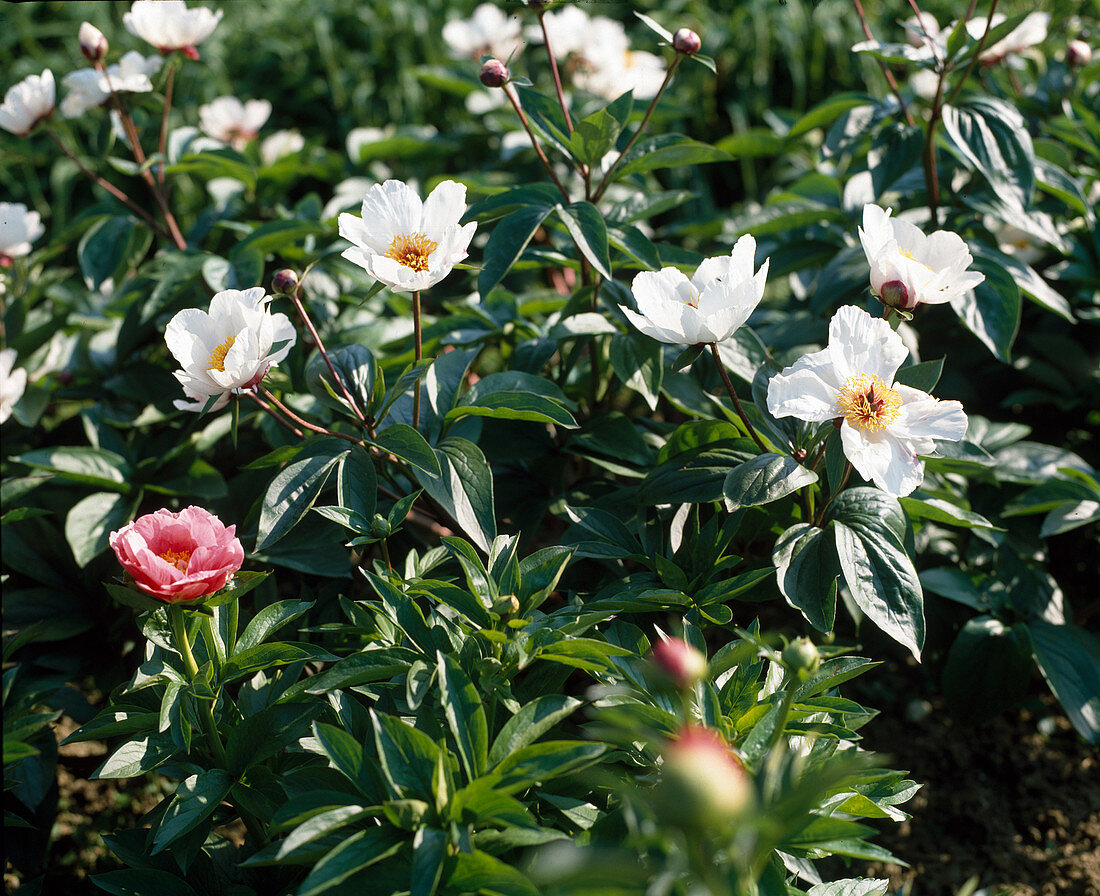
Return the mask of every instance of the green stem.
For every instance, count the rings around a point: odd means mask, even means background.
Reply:
[[[177,648],[182,656],[187,673],[192,680],[198,677],[199,669],[193,654],[192,645],[188,630],[188,625],[184,610],[179,605],[170,605],[169,616]],[[227,756],[218,731],[211,701],[199,699],[196,701],[204,727],[209,749],[217,762],[224,769],[227,765]]]
[[[414,290],[412,296],[412,302],[414,333],[414,359],[417,363],[422,360],[422,336],[420,290]],[[418,376],[414,385],[413,406],[413,428],[419,430],[420,404],[420,377]]]
[[[517,114],[523,127],[527,133],[535,151],[551,179],[562,194],[567,203],[571,201],[568,191],[555,172],[531,128],[527,117],[522,108],[514,89],[510,84],[506,83],[502,88]]]
[[[236,648],[239,620],[239,606],[237,600],[233,600],[226,606],[227,618],[227,638],[226,651],[227,657],[232,656]]]
[[[709,343],[711,351],[721,378],[740,418],[746,427],[750,435],[762,452],[767,452],[768,450],[747,416],[730,380],[720,356],[717,343]]]

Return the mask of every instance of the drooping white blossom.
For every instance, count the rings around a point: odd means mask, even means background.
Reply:
[[[1028,15],[1008,34],[991,45],[984,48],[978,58],[983,65],[991,65],[1003,60],[1014,62],[1019,55],[1046,39],[1051,14],[1043,12],[1033,12]],[[981,39],[986,30],[988,17],[977,16],[967,21],[966,28],[971,38],[976,41]],[[992,18],[990,29],[995,28],[1007,20],[1005,15],[996,12]]]
[[[118,63],[108,66],[105,72],[94,68],[85,68],[67,74],[61,81],[68,90],[60,106],[62,114],[67,118],[77,117],[89,109],[103,105],[108,101],[111,91],[118,93],[139,93],[150,92],[154,89],[150,76],[160,71],[164,61],[162,57],[155,55],[144,57],[136,51],[130,51],[123,56]]]
[[[269,166],[285,156],[298,152],[305,146],[305,139],[297,130],[280,130],[265,138],[260,145],[260,156],[264,165]]]
[[[886,304],[910,312],[920,303],[935,304],[944,303],[983,282],[984,274],[967,270],[973,259],[964,241],[957,234],[947,231],[937,231],[928,235],[909,222],[891,217],[891,212],[871,204],[864,206],[863,225],[858,231],[870,268],[870,281],[873,292]]]
[[[340,235],[355,245],[341,254],[377,279],[399,291],[417,291],[426,289],[444,279],[456,264],[468,256],[467,250],[476,228],[476,221],[461,225],[460,220],[466,211],[465,186],[453,181],[442,181],[423,202],[415,190],[397,179],[372,186],[363,201],[361,218],[345,212],[338,217]]]
[[[221,10],[213,11],[204,7],[188,8],[183,0],[135,0],[130,11],[124,14],[123,23],[128,31],[156,47],[160,52],[165,54],[178,50],[182,51],[191,58],[198,58],[197,45],[206,39],[215,29],[223,14]]]
[[[188,308],[177,313],[167,325],[164,341],[183,369],[174,374],[182,385],[186,396],[194,401],[175,400],[174,405],[181,410],[201,411],[212,396],[218,396],[213,409],[224,407],[231,392],[256,387],[270,368],[283,360],[297,339],[294,327],[284,313],[272,314],[268,306],[271,299],[261,286],[245,290],[226,290],[213,295],[208,311]]]
[[[227,143],[240,151],[250,141],[255,138],[259,130],[267,122],[272,110],[272,104],[266,100],[249,100],[243,103],[235,97],[229,96],[216,97],[211,103],[200,106],[199,111],[201,128],[209,136]]]
[[[29,254],[32,243],[42,236],[45,231],[39,212],[29,210],[26,205],[19,203],[5,203],[0,203],[0,264],[5,265],[9,263],[11,259]]]
[[[522,47],[521,25],[517,15],[507,16],[498,6],[491,3],[481,3],[469,19],[452,19],[444,25],[442,36],[452,53],[456,56],[479,60],[484,55],[493,56],[505,61]]]
[[[756,244],[752,236],[744,235],[737,242],[729,255],[709,258],[703,261],[690,279],[676,267],[667,267],[657,272],[641,272],[635,277],[631,287],[639,312],[623,307],[623,312],[639,331],[662,342],[683,345],[717,343],[728,339],[752,314],[763,295],[769,264],[767,259],[754,274]]]
[[[26,136],[38,123],[51,115],[55,106],[55,81],[51,70],[47,69],[40,75],[30,75],[9,89],[0,108],[0,127],[19,136]]]
[[[924,464],[918,457],[934,451],[935,440],[958,441],[965,433],[968,421],[959,401],[939,401],[928,394],[894,381],[896,373],[909,352],[898,335],[884,319],[876,319],[854,305],[839,309],[830,322],[828,346],[820,352],[808,354],[770,380],[767,395],[768,410],[776,417],[793,417],[811,422],[840,421],[840,435],[845,457],[862,476],[893,496],[907,496],[923,482]]]
[[[0,424],[4,423],[11,415],[15,405],[21,398],[25,390],[27,382],[27,373],[24,369],[15,367],[17,354],[15,349],[9,348],[0,351]]]

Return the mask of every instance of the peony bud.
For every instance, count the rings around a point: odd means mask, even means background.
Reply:
[[[377,513],[372,516],[370,531],[371,536],[377,538],[386,538],[392,534],[392,527],[387,518]]]
[[[693,55],[699,51],[701,47],[701,38],[694,30],[687,28],[680,28],[675,33],[673,37],[673,47],[677,52],[688,56]]]
[[[298,287],[299,282],[297,274],[293,269],[284,269],[279,271],[273,276],[272,285],[273,290],[277,293],[290,295],[295,293]]]
[[[1065,61],[1067,65],[1073,68],[1083,67],[1091,61],[1092,55],[1091,47],[1084,41],[1079,39],[1073,39],[1067,45]]]
[[[520,608],[520,604],[518,599],[515,595],[510,594],[499,597],[492,605],[492,611],[502,616],[508,616],[516,614]]]
[[[730,747],[715,730],[690,724],[680,731],[676,738],[668,742],[664,750],[661,777],[655,793],[656,808],[662,820],[682,828],[706,832],[724,826],[742,814],[753,802],[753,790],[742,763]]]
[[[879,298],[885,306],[903,311],[911,311],[915,309],[918,303],[910,293],[908,288],[902,280],[892,280],[881,284]]]
[[[86,21],[81,24],[78,34],[81,52],[93,64],[102,61],[106,56],[108,49],[108,41],[102,32],[90,23]]]
[[[689,688],[706,676],[708,668],[707,659],[702,653],[679,638],[672,638],[659,640],[653,647],[652,654],[654,663],[676,687],[682,690]]]
[[[782,652],[781,659],[789,672],[800,677],[805,677],[816,671],[820,665],[820,656],[814,644],[806,637],[796,639],[786,646]]]
[[[481,68],[479,77],[483,85],[492,88],[499,88],[504,86],[510,78],[510,73],[508,69],[500,60],[493,58],[484,62]]]

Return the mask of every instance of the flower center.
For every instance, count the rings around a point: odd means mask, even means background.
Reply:
[[[224,367],[225,357],[235,342],[235,336],[230,336],[222,343],[212,350],[210,357],[210,361],[208,369],[224,372]]]
[[[182,573],[186,573],[192,552],[188,550],[168,550],[157,555],[176,568]]]
[[[849,378],[837,395],[837,404],[842,416],[846,418],[851,426],[864,431],[880,431],[895,420],[900,411],[902,400],[899,392],[883,383],[877,375],[860,374]]]
[[[428,258],[437,247],[438,243],[428,238],[425,234],[419,233],[395,236],[387,252],[386,256],[415,271],[419,272],[428,271]]]

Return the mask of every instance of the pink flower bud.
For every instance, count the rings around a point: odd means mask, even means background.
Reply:
[[[508,69],[500,60],[494,58],[488,60],[482,65],[479,76],[483,85],[492,88],[499,88],[504,86],[510,78],[510,73]]]
[[[1065,61],[1072,68],[1076,68],[1085,66],[1091,61],[1092,55],[1091,47],[1084,41],[1079,39],[1073,39],[1067,45]]]
[[[675,33],[673,37],[673,47],[677,52],[688,56],[693,55],[699,51],[701,47],[701,38],[694,30],[687,28],[680,28]]]
[[[885,306],[903,311],[911,311],[915,309],[918,303],[904,282],[900,280],[892,280],[881,284],[879,298]]]
[[[707,675],[708,664],[706,657],[699,651],[679,638],[661,639],[653,647],[652,654],[654,663],[678,689],[688,689]]]
[[[753,801],[752,785],[738,756],[715,730],[696,725],[689,725],[664,747],[660,782],[656,792],[656,806],[662,820],[682,828],[698,830],[711,830],[722,827],[743,814]]]
[[[81,52],[90,62],[95,63],[102,61],[106,56],[108,49],[108,41],[101,31],[90,23],[86,21],[81,24],[78,35]]]
[[[273,276],[272,285],[273,290],[277,293],[284,294],[292,294],[297,290],[299,282],[297,273],[291,269],[282,269]]]

